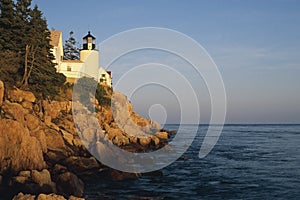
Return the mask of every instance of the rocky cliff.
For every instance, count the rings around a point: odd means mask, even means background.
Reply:
[[[10,198],[11,196],[20,192],[36,195],[43,193],[47,194],[54,193],[68,197],[72,195],[82,197],[84,193],[84,181],[89,178],[98,179],[103,179],[120,180],[139,177],[139,174],[133,174],[125,173],[108,168],[94,158],[86,148],[87,144],[98,144],[103,139],[108,140],[123,149],[133,152],[147,151],[157,149],[165,145],[168,140],[168,133],[158,131],[161,129],[159,124],[150,120],[144,119],[134,112],[131,105],[122,93],[117,93],[113,98],[118,98],[123,101],[115,101],[114,110],[110,107],[102,107],[96,102],[95,104],[96,110],[100,110],[95,114],[91,114],[84,113],[87,109],[76,110],[79,124],[75,124],[72,107],[74,112],[74,105],[81,106],[80,103],[64,99],[57,101],[37,100],[31,92],[17,89],[5,90],[3,82],[0,80],[0,196],[5,194],[4,198]],[[95,126],[90,126],[91,123],[99,123],[102,130],[95,128]],[[120,110],[122,106],[127,108],[125,115]],[[140,128],[140,132],[136,130],[136,126]],[[17,195],[21,198],[22,194]],[[117,111],[118,115],[114,115]],[[16,195],[15,199],[19,199]]]

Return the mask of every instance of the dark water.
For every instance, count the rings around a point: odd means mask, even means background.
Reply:
[[[209,155],[203,159],[198,159],[198,154],[200,146],[208,126],[199,126],[198,134],[195,140],[183,157],[189,160],[180,159],[166,168],[162,169],[163,176],[144,176],[139,179],[119,182],[97,182],[86,185],[86,199],[101,199],[105,198],[118,199],[300,199],[300,125],[226,125],[217,144]],[[165,127],[171,130],[177,129],[177,125],[168,125]],[[188,131],[191,125],[186,125],[184,130]]]

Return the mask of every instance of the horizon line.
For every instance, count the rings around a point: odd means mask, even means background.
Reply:
[[[213,125],[218,126],[223,125],[227,126],[225,125],[300,125],[300,123],[232,123],[216,124],[202,123],[196,124],[190,123],[192,124],[188,123],[166,123],[163,125]]]

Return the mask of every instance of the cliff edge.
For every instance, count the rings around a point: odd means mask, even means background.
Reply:
[[[9,90],[5,90],[4,83],[0,80],[0,195],[5,194],[4,198],[8,199],[20,192],[36,195],[53,193],[62,195],[67,198],[72,195],[78,197],[82,197],[84,193],[84,183],[86,179],[92,178],[96,180],[101,179],[120,180],[136,178],[141,175],[122,172],[112,169],[104,165],[94,158],[86,148],[86,144],[99,144],[100,139],[104,139],[129,152],[143,152],[158,149],[167,144],[168,140],[168,132],[160,132],[161,128],[158,123],[141,117],[133,111],[132,105],[128,102],[126,96],[118,92],[108,98],[119,98],[120,101],[113,101],[113,106],[103,107],[94,99],[97,112],[92,114],[83,113],[89,109],[75,110],[77,116],[79,120],[76,120],[78,124],[74,124],[74,118],[72,108],[74,112],[74,104],[82,107],[79,102],[73,102],[69,99],[63,99],[50,101],[46,100],[37,100],[33,93],[15,88]],[[90,126],[90,122],[99,124],[102,130]],[[119,111],[124,106],[128,108],[125,114]],[[22,195],[27,196],[20,193],[15,199],[21,199]],[[136,126],[140,127],[141,133],[136,130]],[[114,112],[119,112],[116,118]],[[134,132],[136,134],[128,134]]]

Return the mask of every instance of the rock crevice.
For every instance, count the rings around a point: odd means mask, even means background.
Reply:
[[[8,91],[4,91],[4,84],[0,80],[0,187],[7,187],[11,189],[13,194],[19,194],[13,199],[65,199],[71,195],[82,197],[84,193],[84,180],[89,178],[119,180],[139,177],[139,174],[130,174],[121,172],[108,168],[94,158],[87,149],[103,140],[108,140],[118,147],[131,152],[144,152],[158,149],[167,144],[168,140],[168,132],[160,132],[161,127],[158,123],[143,118],[133,112],[132,106],[124,95],[117,93],[113,98],[117,101],[112,101],[112,107],[102,107],[96,102],[95,106],[98,112],[87,114],[89,109],[81,109],[77,114],[79,124],[74,123],[72,112],[72,108],[80,103],[67,100],[55,101],[38,101],[32,93],[14,88]],[[59,197],[54,195],[38,195],[42,193],[48,194],[55,193],[63,195]],[[35,194],[32,196],[28,196],[18,192]],[[100,125],[101,129],[96,129],[96,123]]]

